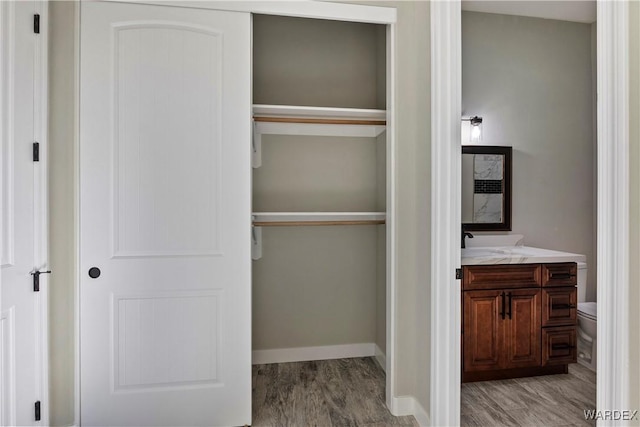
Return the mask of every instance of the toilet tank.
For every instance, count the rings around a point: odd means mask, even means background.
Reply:
[[[577,262],[577,294],[578,302],[586,302],[587,273],[587,264],[583,262]]]

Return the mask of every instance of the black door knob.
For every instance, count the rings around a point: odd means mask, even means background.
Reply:
[[[99,268],[95,267],[91,267],[88,272],[89,277],[94,278],[94,279],[99,277],[101,273],[101,271]]]

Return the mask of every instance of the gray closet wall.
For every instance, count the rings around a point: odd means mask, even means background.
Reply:
[[[375,342],[385,352],[386,260],[385,226],[364,226],[280,227],[263,227],[263,258],[253,262],[253,350],[259,350]],[[256,15],[254,19],[254,104],[268,104],[362,108],[385,108],[386,75],[385,36],[384,26],[306,19]],[[253,170],[253,211],[386,211],[385,138],[384,133],[376,139],[269,135],[263,137],[262,167]]]

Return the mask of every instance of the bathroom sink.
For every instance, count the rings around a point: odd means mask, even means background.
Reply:
[[[583,255],[526,246],[501,246],[499,247],[474,247],[461,249],[462,265],[495,264],[523,264],[549,262],[584,262],[587,258]]]
[[[478,247],[476,248],[462,248],[461,253],[463,258],[472,257],[472,258],[485,257],[493,257],[498,256],[501,252],[497,250],[499,248],[485,247]]]

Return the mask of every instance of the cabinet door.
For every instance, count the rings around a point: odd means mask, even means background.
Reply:
[[[492,291],[465,291],[463,296],[464,304],[463,345],[463,371],[468,372],[501,369],[501,356],[503,344],[502,319],[503,308],[502,303],[502,291],[494,290]]]
[[[507,369],[540,366],[541,362],[541,293],[540,289],[524,289],[506,291],[506,318],[504,322],[504,347],[505,359],[502,368]]]

